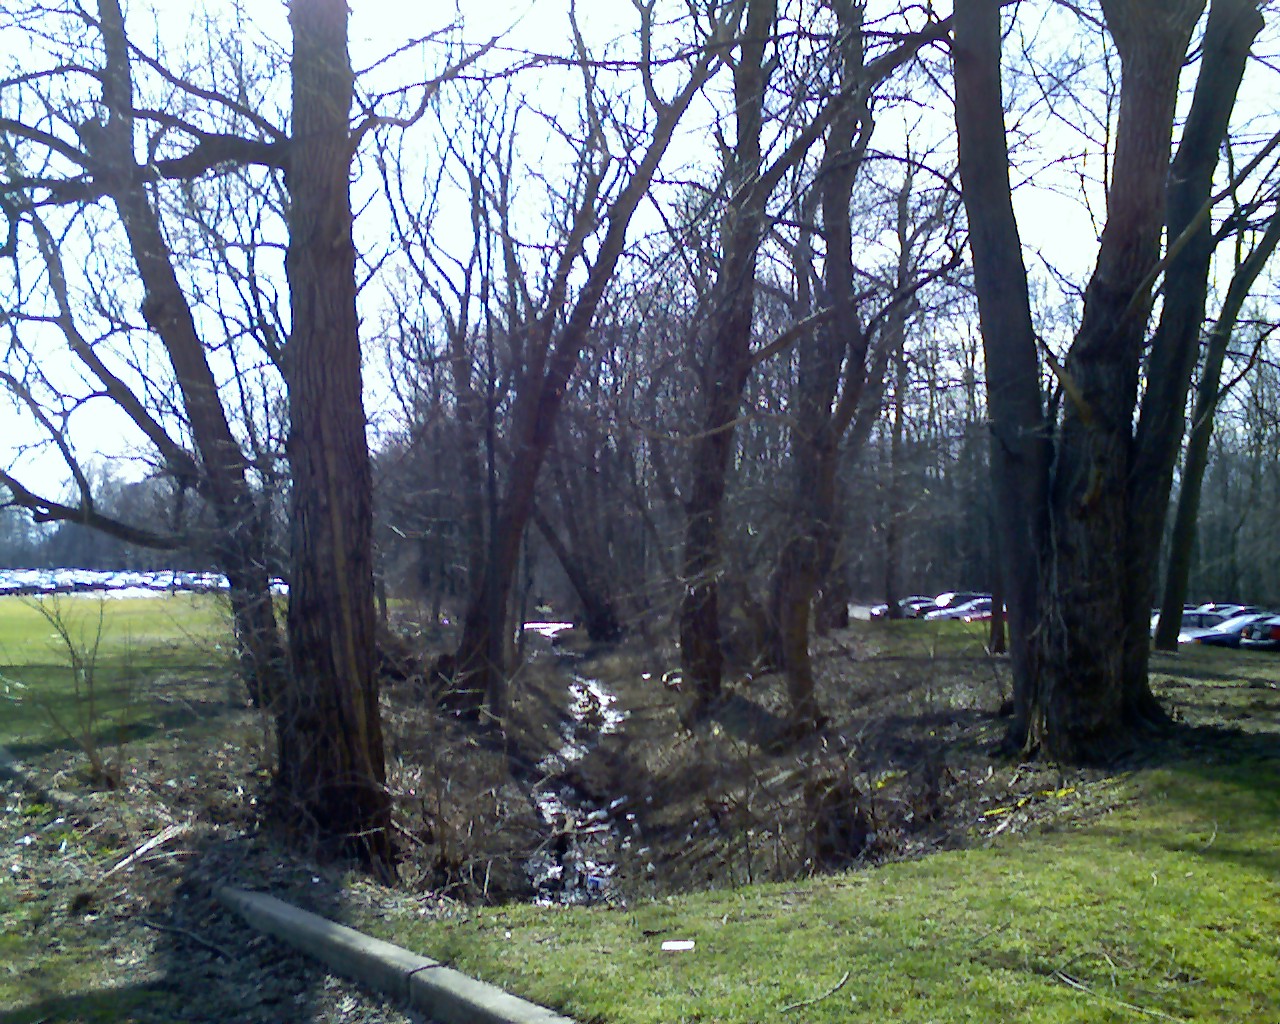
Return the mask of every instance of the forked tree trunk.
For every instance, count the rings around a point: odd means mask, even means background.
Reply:
[[[372,485],[363,406],[349,181],[351,153],[349,126],[353,79],[347,47],[347,0],[294,0],[289,11],[294,40],[292,146],[288,172],[290,241],[286,259],[293,327],[289,343],[291,507],[291,590],[288,619],[291,681],[277,719],[280,742],[279,785],[303,826],[313,827],[321,839],[341,844],[384,875],[393,871],[389,796],[375,676],[375,610],[372,543]]]
[[[1047,452],[1035,438],[1049,432],[1039,405],[1036,352],[1008,187],[1008,166],[999,96],[999,17],[997,5],[961,0],[957,1],[955,62],[960,160],[987,360],[993,431],[993,471],[1001,513],[1015,665],[1015,718],[1011,739],[1018,745],[1039,743],[1051,756],[1076,761],[1110,759],[1132,744],[1135,732],[1159,713],[1146,678],[1146,620],[1151,588],[1150,567],[1133,561],[1156,547],[1168,492],[1160,484],[1180,429],[1187,351],[1198,334],[1197,293],[1208,265],[1195,241],[1170,257],[1168,286],[1180,289],[1166,304],[1148,372],[1148,389],[1136,438],[1133,432],[1140,366],[1165,215],[1174,108],[1188,42],[1204,1],[1103,0],[1107,24],[1122,59],[1121,103],[1106,222],[1096,268],[1086,291],[1083,318],[1064,367],[1055,367],[1065,398],[1049,476]],[[1240,78],[1227,68],[1231,51],[1256,34],[1256,4],[1216,0],[1196,95],[1175,166],[1170,196],[1170,226],[1193,224],[1199,176],[1211,173]],[[1213,23],[1225,14],[1234,31],[1223,34]]]

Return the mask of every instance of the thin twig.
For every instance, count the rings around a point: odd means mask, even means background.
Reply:
[[[831,989],[819,996],[783,1006],[778,1012],[783,1013],[800,1008],[813,1005],[828,998],[840,990],[846,984],[851,974],[847,970],[837,984]]]
[[[1159,1019],[1176,1022],[1176,1024],[1186,1024],[1183,1018],[1176,1017],[1159,1011],[1145,1008],[1105,994],[1097,992],[1083,983],[1059,970],[1054,972],[1053,976],[1070,987],[1100,1000],[1107,1001],[1136,1013]]]
[[[177,926],[164,924],[144,915],[139,917],[140,922],[144,925],[159,931],[177,934],[190,940],[228,960],[235,960],[234,955],[226,949],[188,929],[182,928]]]

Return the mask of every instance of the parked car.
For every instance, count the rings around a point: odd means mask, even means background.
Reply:
[[[1199,612],[1213,612],[1230,617],[1247,613],[1261,613],[1267,610],[1257,606],[1234,603],[1223,603],[1209,602],[1198,606],[1195,610]]]
[[[1252,625],[1261,620],[1271,618],[1270,613],[1261,613],[1251,612],[1234,616],[1208,629],[1194,629],[1184,630],[1178,637],[1179,643],[1236,648],[1240,646],[1243,634]]]
[[[904,618],[920,618],[924,610],[931,610],[935,605],[934,598],[916,595],[903,598],[897,602]],[[888,605],[882,603],[872,607],[870,614],[873,619],[888,618]]]
[[[1247,627],[1240,640],[1241,649],[1264,650],[1280,650],[1280,616],[1274,616],[1261,619]]]
[[[974,600],[991,597],[989,593],[982,592],[958,591],[954,592],[945,592],[938,595],[934,600],[937,610],[951,609]]]
[[[1185,631],[1212,628],[1231,616],[1220,612],[1192,610],[1194,611],[1183,611],[1180,626],[1180,633]],[[1150,633],[1154,637],[1160,618],[1160,614],[1157,610],[1152,616],[1150,624]]]
[[[993,598],[983,598],[975,601],[966,606],[967,611],[960,617],[965,623],[991,620],[993,613]]]
[[[955,604],[929,612],[923,617],[927,620],[935,621],[942,620],[956,620],[963,619],[970,615],[977,615],[985,612],[989,617],[991,605],[991,595],[983,595],[959,604]]]
[[[916,619],[923,618],[926,613],[933,610],[937,607],[935,599],[930,597],[913,597],[907,599],[907,603],[904,609],[904,617]]]

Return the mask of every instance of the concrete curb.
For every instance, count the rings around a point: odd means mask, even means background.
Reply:
[[[214,891],[219,901],[245,918],[251,925],[324,962],[339,974],[354,979],[426,1015],[439,1024],[575,1024],[572,1020],[393,944],[378,940],[262,893],[217,886]]]

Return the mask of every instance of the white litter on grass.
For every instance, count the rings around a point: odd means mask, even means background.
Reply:
[[[573,622],[542,622],[527,622],[522,625],[524,630],[542,635],[548,639],[554,639],[559,633],[573,628]]]
[[[695,947],[695,942],[692,940],[667,940],[662,942],[661,949],[664,951],[692,951]]]

